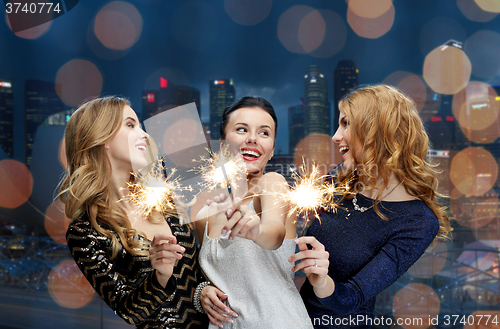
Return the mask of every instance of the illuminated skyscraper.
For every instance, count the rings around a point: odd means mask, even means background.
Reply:
[[[308,68],[304,78],[304,86],[305,126],[305,134],[306,136],[314,133],[330,135],[331,129],[330,105],[328,101],[327,82],[320,69],[316,65],[312,65]]]
[[[352,91],[356,89],[358,85],[358,69],[356,69],[355,64],[353,60],[340,60],[337,64],[336,68],[334,72],[334,104],[333,127],[333,134],[337,130],[338,126],[339,113],[338,106],[339,101],[347,94]]]
[[[304,122],[305,111],[304,110],[304,104],[293,106],[288,108],[289,142],[289,154],[293,155],[295,151],[295,148],[300,141],[305,137]]]
[[[0,146],[7,155],[12,158],[13,156],[13,95],[12,80],[0,79]]]
[[[234,84],[232,79],[219,80],[211,79],[209,83],[210,112],[210,135],[212,140],[216,140],[220,138],[220,126],[223,110],[228,106],[234,102],[235,98],[235,91]]]
[[[159,106],[158,103],[159,95],[159,91],[157,90],[143,90],[142,93],[142,119],[145,120],[158,113]]]
[[[55,83],[35,80],[26,80],[25,85],[25,162],[28,167],[31,162],[31,156],[33,149],[33,145],[37,130],[40,125],[44,124],[48,116],[52,115],[52,114],[64,111],[64,104],[55,91]]]

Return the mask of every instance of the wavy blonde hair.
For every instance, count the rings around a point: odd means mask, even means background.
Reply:
[[[123,118],[123,108],[130,104],[126,99],[115,97],[105,97],[92,100],[84,104],[75,111],[68,121],[65,131],[65,146],[68,168],[65,176],[60,184],[60,188],[58,196],[65,205],[65,215],[72,220],[78,219],[82,214],[86,213],[94,229],[111,240],[112,253],[111,258],[115,258],[120,248],[120,243],[130,254],[147,256],[148,242],[135,238],[139,232],[132,228],[125,211],[112,199],[110,187],[112,168],[104,146],[117,133],[121,126]],[[135,177],[131,176],[129,180],[133,181]],[[151,215],[148,220],[153,221]]]
[[[400,180],[409,194],[416,197],[425,202],[439,220],[440,226],[437,238],[450,239],[451,227],[445,208],[434,199],[440,195],[437,191],[438,181],[436,177],[436,170],[426,160],[429,147],[429,139],[414,103],[411,99],[393,87],[385,85],[377,85],[363,88],[353,91],[340,101],[339,108],[346,116],[350,124],[351,142],[358,140],[363,146],[362,151],[359,155],[361,168],[353,183],[362,183],[366,189],[374,189],[378,178],[382,178],[383,182],[375,199],[374,209],[381,218],[388,220],[380,211],[377,206],[382,193],[387,186],[392,172]],[[347,176],[339,174],[339,181]]]

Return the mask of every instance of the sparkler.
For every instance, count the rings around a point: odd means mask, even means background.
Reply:
[[[201,175],[202,180],[199,184],[204,188],[211,190],[215,189],[219,187],[228,190],[232,200],[234,200],[232,189],[236,189],[239,187],[238,182],[244,181],[246,184],[246,167],[242,158],[231,153],[229,149],[229,145],[225,145],[221,150],[217,152],[207,149],[210,155],[210,158],[201,157],[199,161],[201,164],[197,167],[194,170]]]
[[[151,169],[144,175],[133,174],[136,180],[136,183],[127,183],[130,190],[129,199],[136,203],[139,208],[145,216],[149,216],[153,210],[162,213],[167,211],[176,209],[174,202],[175,190],[192,189],[189,187],[180,187],[179,178],[171,179],[177,170],[174,168],[167,177],[163,159],[159,159],[156,163],[152,165]]]
[[[290,216],[295,212],[299,215],[305,213],[304,230],[309,220],[309,214],[314,212],[314,216],[321,222],[318,212],[319,209],[330,210],[335,211],[338,205],[338,201],[334,200],[336,195],[349,193],[349,189],[348,184],[350,180],[347,180],[338,186],[333,181],[323,182],[327,175],[321,175],[318,166],[313,165],[310,173],[302,176],[295,172],[292,175],[294,183],[290,191],[282,195],[281,198],[290,205],[288,216]],[[305,168],[305,164],[301,168]]]

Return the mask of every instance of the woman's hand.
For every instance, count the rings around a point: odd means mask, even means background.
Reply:
[[[226,224],[221,231],[222,235],[231,230],[231,233],[228,240],[233,240],[236,236],[254,241],[259,237],[261,231],[260,228],[261,221],[260,218],[254,211],[249,209],[247,205],[239,205],[233,212],[232,208],[228,209],[226,213],[228,220]]]
[[[181,253],[185,252],[185,248],[177,244],[176,237],[170,234],[156,234],[153,239],[149,252],[149,256],[152,267],[155,269],[158,281],[164,288],[173,273],[173,269],[176,261],[182,258]]]
[[[296,272],[301,269],[303,273],[305,273],[310,283],[313,287],[317,288],[329,290],[333,290],[326,296],[332,295],[334,287],[330,288],[327,287],[329,282],[334,283],[328,275],[329,261],[329,253],[325,250],[324,245],[319,242],[315,237],[305,236],[295,240],[295,242],[299,247],[299,252],[291,256],[288,261],[292,263],[300,260],[300,262],[292,267],[292,271]],[[312,250],[308,249],[307,245],[312,245]]]
[[[227,302],[228,296],[219,289],[213,286],[209,286],[204,287],[200,294],[200,301],[203,308],[208,316],[210,321],[214,324],[219,327],[223,326],[220,321],[230,323],[234,321],[228,316],[237,317],[238,314],[225,305],[222,301],[224,300]],[[225,317],[223,314],[229,315]]]

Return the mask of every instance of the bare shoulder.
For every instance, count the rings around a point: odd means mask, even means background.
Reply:
[[[259,180],[258,184],[257,184],[261,191],[285,192],[289,190],[289,186],[286,180],[283,176],[279,174],[274,172],[270,172],[262,176]]]

